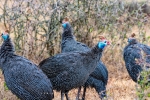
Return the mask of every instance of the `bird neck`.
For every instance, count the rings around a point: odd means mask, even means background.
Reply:
[[[1,47],[0,52],[0,57],[8,54],[12,54],[16,51],[15,50],[10,38],[8,38],[8,39],[4,41]]]
[[[100,49],[98,46],[98,44],[92,48],[92,51],[95,53],[99,53],[103,51],[103,49]]]
[[[4,41],[3,44],[1,45],[1,48],[0,48],[0,67],[2,69],[3,72],[6,72],[4,71],[6,69],[6,71],[8,66],[7,67],[5,65],[7,63],[6,61],[7,61],[7,58],[13,54],[14,54],[15,50],[14,47],[11,41],[11,39],[10,38]],[[6,63],[5,62],[6,62]],[[4,73],[3,73],[4,74]]]
[[[71,27],[67,29],[64,29],[63,33],[62,34],[62,41],[68,39],[69,38],[74,39],[74,37]]]
[[[138,44],[138,42],[134,37],[131,41],[130,43],[129,41],[129,45]]]
[[[97,45],[91,49],[91,53],[92,53],[94,57],[94,55],[97,56],[100,60],[100,58],[102,55],[103,49],[98,48],[98,45]]]
[[[125,46],[124,50],[126,50],[128,47],[133,46],[139,43],[136,41],[133,42],[129,43]]]
[[[88,65],[88,67],[86,67],[88,72],[91,73],[93,72],[97,65],[102,55],[102,51],[104,50],[98,48],[98,46],[93,47],[92,49],[85,53],[87,57],[86,62]]]

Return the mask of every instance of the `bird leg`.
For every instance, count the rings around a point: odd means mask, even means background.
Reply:
[[[83,100],[85,100],[85,96],[86,90],[86,86],[84,86],[83,94],[82,99]]]
[[[78,90],[76,100],[79,100],[79,98],[81,90],[81,85]]]
[[[64,100],[64,94],[61,90],[61,100]]]
[[[69,100],[68,93],[68,91],[65,91],[66,100]]]

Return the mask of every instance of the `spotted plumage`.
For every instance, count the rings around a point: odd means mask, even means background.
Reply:
[[[4,40],[2,45],[0,49],[0,66],[4,75],[4,76],[6,83],[6,84],[13,94],[14,94],[19,98],[22,100],[52,100],[53,96],[53,92],[51,83],[49,79],[47,77],[34,63],[27,59],[21,56],[16,55],[14,47],[8,34],[9,33],[4,33],[3,32],[2,37]]]
[[[39,66],[42,70],[48,77],[51,81],[54,89],[63,93],[65,93],[74,88],[76,88],[83,85],[86,81],[91,73],[95,70],[96,66],[98,63],[102,53],[103,49],[107,44],[108,43],[100,42],[96,45],[96,46],[86,52],[73,52],[61,53],[48,58],[42,61],[39,65]]]
[[[84,90],[83,93],[84,95],[86,91],[86,87],[91,87],[95,88],[98,93],[99,95],[100,93],[100,98],[106,97],[106,87],[108,79],[108,72],[106,66],[102,63],[101,59],[98,63],[98,65],[97,65],[95,70],[93,70],[95,71],[91,73],[87,81],[83,86],[84,86]],[[85,52],[91,49],[86,45],[80,42],[76,41],[75,37],[74,37],[72,28],[69,22],[64,22],[62,26],[63,26],[62,40],[61,47],[61,51],[64,52],[74,52],[76,51]],[[84,100],[85,96],[85,94],[83,97]]]
[[[141,72],[143,69],[143,61],[147,61],[144,63],[150,63],[150,47],[144,44],[139,43],[135,38],[129,38],[128,41],[128,45],[124,48],[123,55],[126,67],[127,70],[129,74],[133,81],[137,82],[139,80],[137,79],[141,77],[139,76]],[[147,69],[150,66],[146,66]]]

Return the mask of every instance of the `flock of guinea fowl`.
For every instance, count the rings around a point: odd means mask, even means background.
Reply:
[[[40,62],[38,66],[26,58],[15,54],[15,50],[8,31],[3,32],[1,36],[3,40],[3,42],[0,48],[0,67],[3,73],[5,80],[7,86],[12,93],[16,95],[19,99],[24,100],[50,100],[54,99],[53,89],[61,92],[61,100],[63,100],[65,94],[66,100],[70,100],[68,93],[71,89],[78,88],[78,92],[75,100],[79,100],[81,90],[82,86],[84,89],[82,97],[82,100],[86,99],[85,95],[87,87],[94,87],[98,94],[100,99],[107,99],[107,92],[106,90],[108,78],[108,72],[106,67],[100,59],[104,50],[110,43],[108,40],[103,37],[93,48],[89,48],[88,46],[83,43],[76,41],[72,31],[72,28],[67,18],[62,23],[63,30],[62,34],[61,49],[61,53],[55,55],[44,60]],[[149,68],[150,58],[150,47],[145,44],[139,43],[135,37],[135,34],[132,34],[128,39],[128,43],[125,47],[123,53],[124,60],[125,62],[126,68],[130,76],[133,81],[138,82],[138,80],[142,80],[142,76],[140,74],[142,71]],[[145,55],[144,58],[144,62],[141,62],[141,59],[143,59],[143,51]]]

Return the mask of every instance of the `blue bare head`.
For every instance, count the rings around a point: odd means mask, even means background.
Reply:
[[[63,23],[62,26],[65,30],[67,27],[67,23]]]
[[[64,22],[62,25],[63,28],[66,29],[70,28],[71,26],[69,22]]]
[[[105,47],[106,46],[110,44],[109,41],[105,40],[104,40],[100,42],[98,42],[98,48],[100,49],[104,49]]]
[[[7,31],[3,32],[5,33],[1,33],[3,34],[1,35],[5,42],[6,41],[9,39],[9,35]]]
[[[69,19],[68,18],[64,18],[64,20],[62,22],[62,27],[65,29],[69,29],[71,26],[69,22]]]

